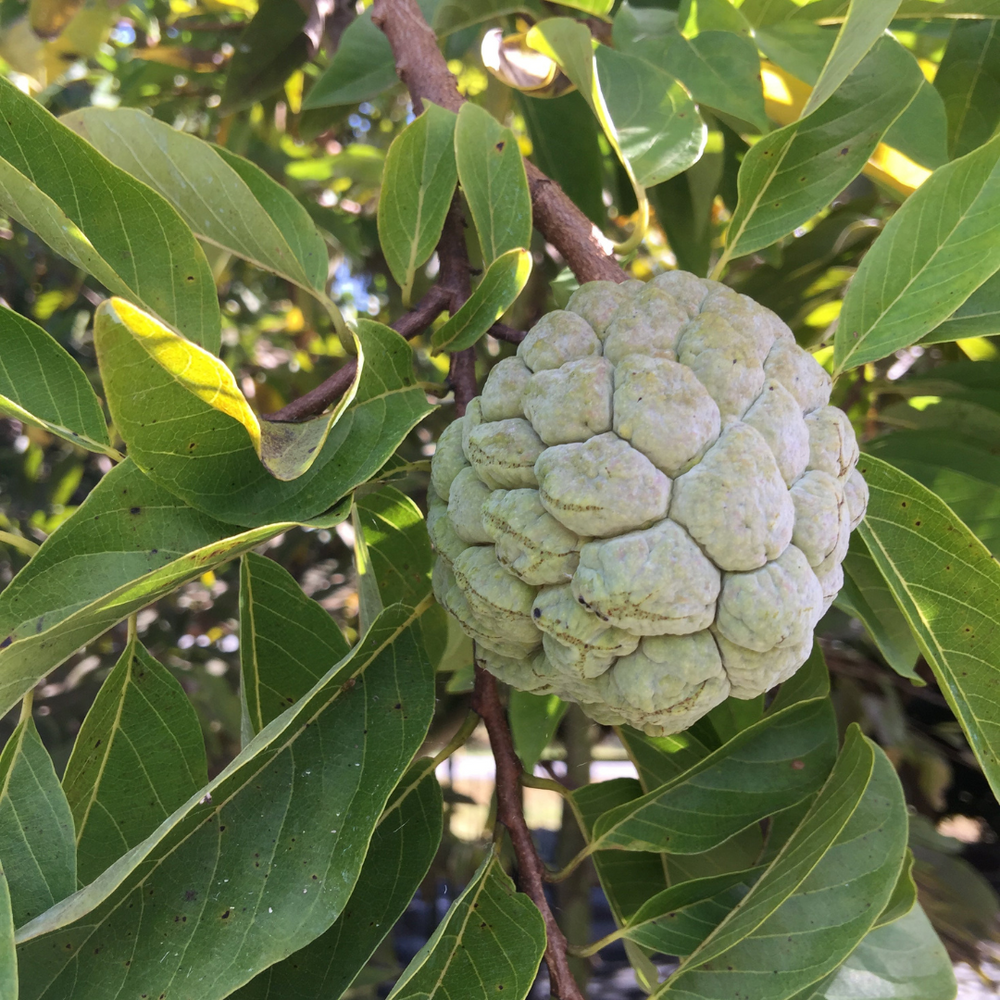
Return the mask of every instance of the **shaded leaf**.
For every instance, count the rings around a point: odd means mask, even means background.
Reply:
[[[71,990],[74,1000],[105,999],[112,984],[119,992],[182,993],[196,980],[201,1000],[220,998],[325,932],[344,909],[360,873],[371,835],[389,796],[425,736],[433,708],[433,674],[420,637],[420,614],[430,603],[419,609],[388,609],[348,658],[332,668],[298,704],[268,725],[230,765],[98,879],[20,930],[19,962],[22,998],[59,997]]]
[[[44,329],[0,304],[0,338],[2,345],[0,356],[0,412],[44,429],[88,450],[117,456],[110,443],[104,416],[94,391],[79,365]]]
[[[161,822],[208,781],[204,741],[198,716],[178,681],[144,649],[143,645],[133,638],[102,685],[78,732],[62,783],[76,829],[77,874],[80,884],[88,884],[122,855],[149,835]]]
[[[982,336],[992,336],[1000,333],[1000,274],[995,274],[978,287],[956,311],[921,339],[921,343],[928,344],[950,342],[962,338]]]
[[[911,629],[947,700],[961,724],[994,792],[1000,794],[1000,721],[993,692],[996,681],[1000,621],[995,600],[1000,586],[1000,567],[986,548],[940,498],[909,476],[873,456],[863,455],[858,466],[870,486],[871,496],[866,517],[858,529]]]
[[[112,469],[91,492],[85,501],[44,543],[32,559],[0,593],[0,709],[5,713],[51,669],[116,623],[187,582],[294,526],[296,522],[279,522],[234,535],[232,527],[191,508],[147,478],[129,459]],[[344,504],[323,523],[334,524],[346,516],[349,508]]]
[[[88,107],[66,114],[61,120],[123,170],[147,184],[170,202],[197,237],[285,278],[306,289],[322,296],[327,274],[327,255],[324,243],[310,218],[294,197],[258,168],[244,161],[255,172],[257,189],[273,188],[268,201],[286,209],[276,218],[230,163],[238,158],[191,134],[177,130],[136,109]]]
[[[382,466],[415,423],[430,410],[424,393],[413,376],[410,346],[397,334],[383,325],[362,319],[357,332],[363,364],[352,388],[331,412],[299,425],[257,420],[227,368],[134,311],[108,303],[101,306],[95,328],[98,358],[113,420],[128,444],[129,455],[144,472],[180,498],[222,520],[253,525],[283,519],[305,520],[320,514]],[[273,470],[296,477],[286,482],[275,478],[258,457],[258,450]],[[135,381],[141,377],[147,387],[141,398],[134,393]],[[344,406],[354,392],[352,405]]]
[[[635,7],[623,2],[614,19],[614,37],[616,45],[624,52],[642,59],[658,70],[663,71],[683,83],[695,101],[749,122],[761,130],[766,130],[767,126],[760,76],[760,61],[756,46],[749,36],[729,30],[700,30],[692,38],[682,34],[675,12],[649,7]],[[701,4],[691,8],[701,14]]]
[[[741,256],[767,246],[794,230],[829,203],[861,171],[884,133],[915,97],[924,80],[915,58],[891,37],[881,39],[832,96],[808,116],[762,138],[745,156],[739,174],[739,202],[727,232],[727,256]]]
[[[914,343],[958,309],[972,292],[1000,268],[1000,246],[994,238],[994,221],[1000,200],[1000,136],[968,155],[936,170],[891,218],[870,252],[866,254],[846,293],[835,336],[835,373],[885,356],[895,350]]]
[[[336,663],[349,653],[350,647],[333,618],[316,602],[307,598],[290,573],[273,560],[250,552],[242,557],[240,572],[240,642],[244,743],[297,701]]]
[[[917,903],[917,887],[913,876],[914,864],[914,856],[909,847],[905,854],[904,861],[892,894],[885,906],[876,923],[875,928],[890,924],[911,912]]]
[[[531,253],[525,249],[513,249],[502,254],[494,260],[468,300],[440,327],[431,335],[432,355],[443,351],[456,352],[472,346],[493,326],[513,303],[524,287],[531,273],[532,261]]]
[[[872,929],[836,972],[816,986],[806,990],[793,1000],[917,1000],[949,1000],[956,995],[957,987],[951,959],[921,907],[917,905],[907,915],[892,923]]]
[[[289,76],[308,59],[310,42],[304,33],[307,17],[305,10],[294,0],[262,0],[253,18],[240,35],[234,46],[235,50],[228,68],[219,111],[220,115],[228,115],[247,108],[279,90]]]
[[[894,600],[878,567],[874,562],[861,535],[854,531],[851,538],[849,551],[843,564],[845,575],[843,588],[836,602],[841,609],[860,620],[890,667],[899,674],[919,684],[923,683],[915,669],[919,653],[919,648],[909,625]]]
[[[834,93],[854,70],[883,34],[891,21],[899,4],[899,0],[852,0],[834,46],[808,99],[802,113],[804,117],[817,108]]]
[[[10,889],[6,871],[0,869],[0,995],[14,999],[18,997],[17,960],[15,946],[15,931],[11,904]]]
[[[907,815],[901,787],[888,758],[852,725],[833,771],[804,820],[753,888],[654,996],[715,998],[730,997],[738,990],[759,1000],[789,997],[838,967],[870,930],[894,890],[906,846]]]
[[[781,684],[776,695],[769,705],[767,711],[771,713],[779,711],[801,701],[828,697],[830,690],[829,674],[821,646],[818,642],[814,642],[813,649],[806,661],[793,676]]]
[[[709,850],[759,820],[798,802],[819,788],[826,778],[836,753],[836,736],[831,707],[827,701],[803,702],[761,720],[669,783],[653,790],[637,800],[604,813],[595,823],[592,849],[648,850],[679,854],[694,854]]]
[[[217,351],[220,344],[220,316],[214,280],[203,251],[189,228],[166,200],[114,165],[32,99],[5,80],[0,80],[0,195],[0,204],[11,216],[30,229],[58,253],[90,273],[112,291],[141,306],[210,351]]]
[[[450,34],[494,18],[520,13],[529,13],[536,21],[546,15],[544,7],[536,0],[439,0],[431,22],[436,33],[439,37]]]
[[[389,995],[389,1000],[460,997],[464,1000],[493,1000],[500,991],[516,1000],[524,1000],[533,983],[545,946],[545,929],[541,914],[527,896],[515,892],[513,884],[501,867],[498,854],[495,848],[489,854],[466,889],[455,901],[431,938],[412,960]]]
[[[272,966],[231,996],[236,1000],[286,1000],[291,996],[342,997],[378,946],[400,918],[422,882],[437,851],[442,831],[442,791],[428,758],[413,765],[401,781],[375,829],[357,883],[340,917],[327,932],[283,961]]]
[[[73,817],[49,756],[42,743],[29,711],[24,713],[0,754],[0,842],[3,846],[3,875],[14,926],[20,926],[76,890],[76,849],[73,833]]]
[[[545,749],[551,741],[569,706],[556,695],[538,695],[528,692],[512,689],[509,696],[508,712],[514,748],[526,772],[531,774]]]
[[[514,135],[485,110],[471,103],[465,103],[459,113],[455,134],[455,152],[459,178],[476,227],[485,264],[491,263],[507,251],[527,247],[530,243],[532,224],[531,199],[520,151]]]
[[[948,118],[948,148],[952,157],[959,157],[971,152],[990,138],[1000,120],[1000,34],[996,20],[959,20],[953,28],[934,80],[934,86],[943,99]]]
[[[380,242],[389,268],[403,292],[404,302],[409,303],[417,269],[427,262],[437,246],[457,181],[454,146],[454,137],[457,115],[428,102],[424,112],[393,140],[386,157],[377,217]]]

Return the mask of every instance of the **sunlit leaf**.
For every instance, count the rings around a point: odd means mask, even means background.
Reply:
[[[111,446],[103,413],[92,387],[78,364],[48,333],[18,313],[0,305],[0,412],[44,429],[86,449],[111,455],[117,454]]]
[[[205,748],[199,719],[178,681],[134,638],[102,685],[79,731],[63,779],[63,788],[72,811],[76,831],[77,873],[80,884],[88,884],[122,855],[149,835],[164,819],[208,781]]]

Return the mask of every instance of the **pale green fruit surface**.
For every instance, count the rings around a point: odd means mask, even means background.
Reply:
[[[434,577],[435,596],[476,642],[477,662],[514,687],[577,702],[599,723],[631,725],[657,736],[682,731],[729,696],[750,699],[791,677],[809,656],[815,626],[839,592],[850,533],[863,518],[869,490],[857,471],[858,445],[846,414],[829,405],[831,379],[775,314],[723,285],[674,270],[644,283],[586,283],[571,298],[566,309],[548,313],[529,331],[516,354],[494,366],[480,397],[443,433],[432,461],[429,530],[437,555]]]

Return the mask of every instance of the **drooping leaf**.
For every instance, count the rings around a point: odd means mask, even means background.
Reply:
[[[556,695],[536,695],[528,692],[511,689],[508,712],[514,747],[526,772],[531,774],[545,749],[551,741],[569,706]]]
[[[674,12],[650,7],[635,7],[623,2],[614,19],[614,41],[623,52],[640,58],[658,70],[666,73],[683,83],[695,101],[749,122],[761,130],[766,130],[767,126],[760,76],[760,61],[755,44],[747,35],[730,30],[701,30],[692,37],[684,37]],[[691,9],[700,12],[700,4]]]
[[[485,110],[471,103],[465,103],[460,111],[455,131],[455,153],[459,178],[475,224],[485,263],[489,264],[508,251],[529,246],[532,226],[531,199],[520,151],[514,135]]]
[[[802,113],[803,117],[817,108],[834,93],[853,71],[882,35],[892,19],[900,0],[852,0],[834,46],[808,99]]]
[[[870,931],[837,971],[817,985],[806,990],[793,1000],[949,1000],[956,995],[957,987],[951,959],[922,908],[918,904],[907,915],[892,923],[877,927]]]
[[[793,231],[831,201],[861,171],[882,136],[914,98],[924,80],[915,58],[892,38],[883,37],[840,86],[821,106],[808,116],[762,138],[745,156],[739,175],[739,202],[726,236],[727,257],[741,256],[762,248]]]
[[[498,854],[495,848],[489,854],[467,888],[455,901],[431,938],[412,960],[389,995],[389,1000],[438,1000],[459,996],[466,1000],[494,1000],[500,993],[515,1000],[524,1000],[531,987],[545,947],[545,929],[541,914],[527,896],[515,892],[513,884],[501,867]]]
[[[603,203],[603,164],[599,141],[599,126],[584,98],[575,91],[557,98],[543,99],[516,92],[517,103],[522,112],[532,147],[531,160],[548,176],[554,180],[593,223],[600,225],[606,221],[607,211]]]
[[[502,254],[494,260],[468,300],[432,335],[432,353],[456,352],[472,346],[484,335],[512,304],[526,284],[531,271],[532,261],[530,252],[525,249],[513,249]]]
[[[293,0],[262,0],[253,18],[235,42],[233,56],[230,61],[219,108],[220,114],[229,115],[249,107],[279,90],[291,74],[305,62],[309,53],[309,40],[303,32],[307,18],[306,11]]]
[[[0,206],[68,260],[92,274],[111,291],[141,306],[210,351],[217,351],[220,343],[220,316],[214,280],[201,247],[186,224],[167,201],[109,161],[36,102],[4,79],[0,86]]]
[[[826,778],[836,753],[836,736],[830,707],[827,701],[802,702],[759,721],[671,782],[653,790],[635,801],[608,811],[595,822],[592,848],[691,854],[707,851],[759,820],[799,802],[820,787]]]
[[[457,115],[428,102],[424,112],[395,138],[386,157],[377,219],[380,243],[389,268],[403,292],[404,302],[409,302],[417,269],[427,262],[437,245],[457,182],[454,146],[454,138]]]
[[[192,579],[294,526],[295,522],[278,522],[233,535],[233,528],[192,508],[147,478],[129,459],[112,469],[91,492],[85,501],[46,541],[24,569],[0,593],[0,701],[0,711],[6,712],[42,677],[81,647],[132,613]],[[326,523],[335,524],[348,514],[346,504],[328,517]]]
[[[921,343],[929,344],[949,342],[967,337],[992,336],[1000,333],[1000,274],[995,274],[975,290],[956,311],[922,338]]]
[[[94,391],[79,365],[48,333],[18,313],[0,305],[0,412],[44,429],[86,449],[110,455],[117,455],[110,443],[104,416]]]
[[[866,451],[890,463],[922,483],[940,497],[995,555],[1000,555],[1000,458],[975,442],[963,440],[955,434],[945,431],[927,430],[923,431],[900,431],[874,439],[866,445]]]
[[[384,937],[389,933],[416,893],[437,851],[442,831],[442,791],[427,758],[413,765],[401,781],[375,829],[360,875],[348,902],[332,927],[310,944],[268,969],[232,995],[233,1000],[284,1000],[291,996],[320,996],[332,999],[343,996]]]
[[[959,157],[971,152],[989,139],[1000,121],[1000,37],[996,19],[982,20],[958,20],[953,28],[934,80],[934,86],[943,99],[948,117],[948,146],[951,157]]]
[[[21,996],[30,1000],[63,996],[70,990],[75,1000],[105,999],[111,986],[122,992],[184,993],[195,980],[201,1000],[220,999],[326,931],[343,910],[355,886],[373,830],[392,791],[425,736],[433,708],[433,671],[422,646],[420,617],[431,601],[418,609],[389,608],[347,659],[332,667],[301,702],[268,725],[232,763],[96,881],[22,928],[18,937]]]
[[[892,216],[872,250],[866,254],[846,293],[835,336],[835,373],[885,356],[895,350],[914,343],[957,310],[975,289],[1000,269],[1000,247],[994,237],[994,220],[1000,204],[1000,136],[967,155],[937,170]]]
[[[86,885],[154,830],[161,822],[208,781],[204,740],[197,714],[177,680],[133,638],[103,685],[80,728],[63,779],[63,789],[72,811],[76,833],[78,882]]]
[[[759,1000],[789,997],[837,968],[872,928],[894,889],[906,849],[907,815],[901,787],[889,760],[852,725],[834,770],[797,830],[751,890],[654,996],[715,998],[731,997],[736,989]]]
[[[242,559],[240,574],[240,644],[244,742],[257,733],[307,692],[330,667],[348,654],[350,647],[333,618],[320,605],[306,597],[289,572],[273,560],[248,552]]]
[[[997,670],[996,646],[1000,643],[1000,623],[995,596],[1000,585],[1000,567],[983,545],[939,497],[910,477],[874,456],[863,455],[859,466],[870,487],[871,497],[866,517],[858,529],[911,629],[947,700],[961,724],[994,792],[1000,794],[1000,719],[993,694]]]
[[[845,574],[844,586],[836,601],[840,608],[860,620],[890,667],[899,674],[919,684],[922,682],[915,670],[919,649],[910,627],[893,598],[880,571],[874,562],[861,535],[855,532],[851,538],[849,551],[843,565]]]
[[[15,932],[8,878],[5,870],[0,870],[0,995],[16,998],[18,994],[17,969],[17,960],[15,946]]]
[[[42,743],[30,713],[24,713],[0,754],[0,842],[3,846],[3,870],[14,927],[22,925],[76,890],[76,848],[73,833],[73,817],[49,756]]]
[[[104,303],[98,313],[94,334],[112,419],[127,443],[130,457],[151,478],[188,503],[220,519],[245,525],[283,519],[304,520],[317,515],[379,470],[414,424],[430,409],[413,375],[410,348],[397,333],[375,322],[360,320],[357,335],[363,364],[353,386],[331,412],[299,425],[260,421],[250,409],[227,367],[185,341],[169,335],[149,318],[114,303]],[[148,389],[139,397],[133,387],[140,376]],[[275,478],[258,456],[262,458],[288,481]]]
[[[269,200],[286,209],[276,218],[230,163],[236,154],[222,154],[217,147],[135,109],[87,107],[65,115],[60,120],[120,167],[158,192],[171,203],[190,228],[201,239],[286,278],[305,289],[322,295],[327,275],[327,254],[324,242],[307,214],[290,193],[249,162],[246,167],[256,172],[258,186],[272,189]]]

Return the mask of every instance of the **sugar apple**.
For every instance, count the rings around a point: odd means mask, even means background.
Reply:
[[[814,628],[842,585],[849,535],[866,511],[867,488],[856,468],[858,448],[851,424],[841,410],[828,405],[832,380],[774,313],[719,283],[674,270],[647,282],[587,282],[574,293],[565,309],[548,313],[528,333],[515,354],[494,366],[480,396],[441,434],[432,463],[428,527],[437,554],[433,577],[435,596],[476,642],[477,662],[513,687],[574,701],[601,724],[630,724],[653,736],[681,731],[729,696],[749,700],[791,676],[809,656]]]

